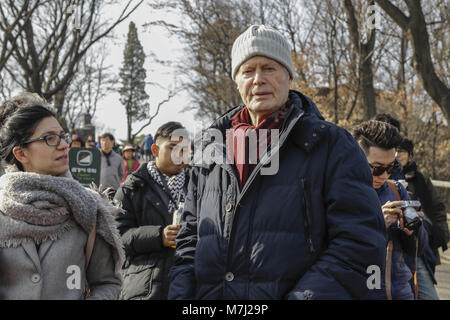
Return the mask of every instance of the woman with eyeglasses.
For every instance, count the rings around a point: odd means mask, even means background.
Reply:
[[[64,131],[55,116],[46,104],[36,104],[24,107],[7,100],[0,108],[0,158],[8,163],[7,173],[0,177],[0,299],[24,299],[28,300],[49,299],[116,299],[120,291],[121,281],[120,271],[124,255],[120,238],[114,219],[118,209],[112,206],[97,193],[82,186],[70,176],[68,160],[68,151],[72,136]]]
[[[370,120],[362,123],[355,128],[353,134],[366,156],[373,178],[373,186],[378,195],[382,208],[388,235],[386,264],[383,268],[381,278],[380,287],[369,291],[368,299],[374,299],[413,300],[415,295],[409,283],[413,274],[405,262],[404,257],[408,254],[414,256],[422,254],[427,244],[427,234],[422,225],[416,229],[408,229],[404,221],[405,211],[399,208],[404,204],[404,200],[410,200],[408,193],[400,183],[389,180],[390,175],[401,168],[396,158],[396,149],[403,140],[397,129],[387,123],[374,120]],[[419,211],[418,216],[423,217],[423,213]]]

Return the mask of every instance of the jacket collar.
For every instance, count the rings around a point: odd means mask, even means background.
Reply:
[[[326,134],[330,125],[330,124],[326,122],[315,104],[307,97],[299,92],[293,91],[293,94],[290,96],[293,102],[293,115],[291,115],[291,120],[287,119],[289,122],[298,118],[300,119],[289,133],[291,141],[299,148],[308,153],[315,147]],[[299,113],[303,111],[305,113],[302,117]]]
[[[403,173],[408,179],[412,178],[416,175],[417,169],[417,163],[416,165],[415,161],[409,161],[403,168]]]
[[[153,192],[148,193],[144,195],[145,199],[152,202],[157,211],[162,217],[165,222],[170,223],[168,212],[167,214],[169,200],[167,196],[160,185],[153,179],[148,171],[147,163],[142,163],[138,169],[130,175],[131,177],[130,185],[132,186],[137,184],[141,189],[146,183]]]
[[[386,182],[377,189],[374,190],[377,192],[378,196],[379,195],[383,192],[384,192],[385,189],[389,187],[388,186],[387,182]]]
[[[142,163],[137,170],[131,173],[131,175],[134,182],[136,179],[137,178],[142,181],[143,180],[149,184],[154,183],[154,182],[149,173],[147,167],[147,163]]]

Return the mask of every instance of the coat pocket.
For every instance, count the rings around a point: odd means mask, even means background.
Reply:
[[[120,300],[130,300],[135,299],[137,300],[146,299],[150,296],[152,292],[153,282],[156,266],[156,260],[152,259],[153,260],[144,260],[132,261],[128,268],[123,270],[123,282],[122,289],[120,295]]]

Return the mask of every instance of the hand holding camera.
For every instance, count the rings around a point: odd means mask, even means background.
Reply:
[[[388,228],[394,223],[398,221],[400,229],[408,235],[412,235],[421,226],[424,215],[420,210],[421,205],[420,201],[409,201],[389,201],[385,204],[382,207],[383,214],[385,219],[386,227]]]

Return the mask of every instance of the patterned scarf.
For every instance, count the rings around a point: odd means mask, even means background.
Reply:
[[[171,199],[169,202],[169,214],[172,214],[178,207],[179,202],[184,202],[184,192],[183,188],[185,183],[185,170],[183,169],[176,175],[170,177],[164,174],[160,171],[158,169],[155,162],[153,161],[148,163],[147,168],[151,176],[166,192],[170,192],[173,200],[178,202],[174,203]],[[169,190],[167,190],[161,178],[162,176],[165,180]]]

